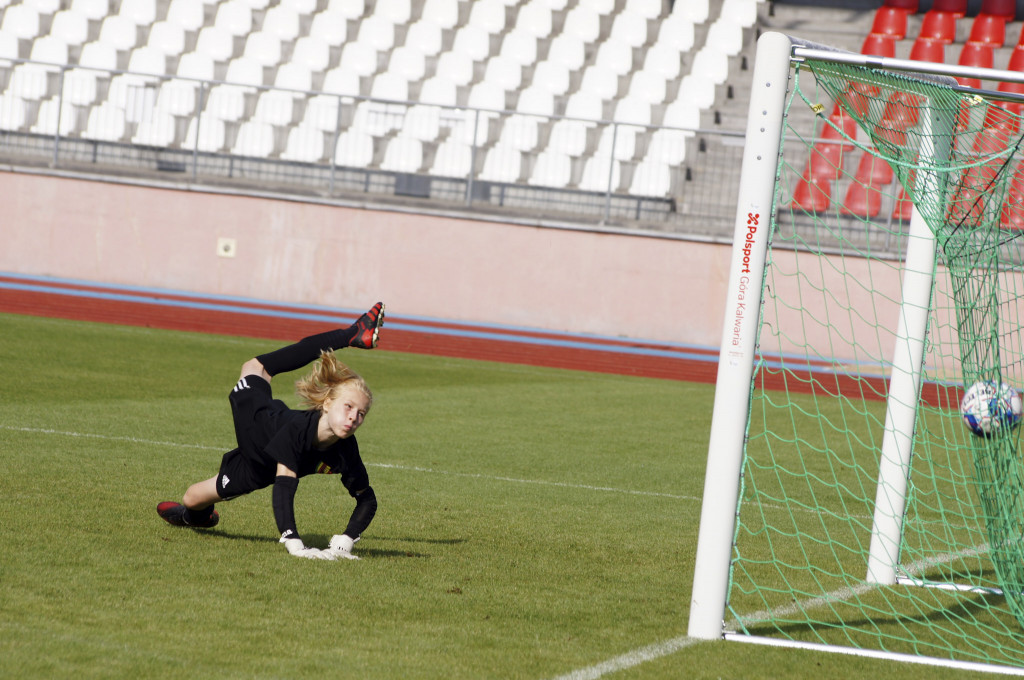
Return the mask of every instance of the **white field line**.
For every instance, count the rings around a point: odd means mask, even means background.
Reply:
[[[578,669],[557,677],[552,680],[595,680],[609,674],[634,667],[646,662],[658,659],[707,640],[685,636],[681,636],[639,648],[591,666]],[[817,597],[797,602],[772,610],[764,610],[740,617],[745,624],[764,622],[776,617],[782,617],[825,607],[856,598],[881,586],[877,584],[863,583],[852,587],[843,587]],[[927,559],[908,564],[904,567],[907,573],[914,574],[935,566],[966,557],[971,557],[988,551],[988,545],[984,544],[955,553],[946,554],[942,559]],[[741,620],[733,618],[729,623],[730,628],[735,627]]]
[[[669,655],[705,640],[683,636],[674,638],[639,648],[592,666],[575,670],[553,680],[591,680]],[[606,487],[478,474],[453,472],[420,467],[383,463],[367,463],[367,467],[372,467],[523,484],[531,484],[592,491],[621,493],[683,500],[700,501],[698,497]],[[793,604],[777,610],[757,612],[742,617],[743,621],[754,623],[769,619],[773,616],[782,616],[822,607],[856,597],[878,586],[874,584],[863,584],[850,588],[841,588],[821,596]],[[34,428],[0,425],[0,430],[128,442],[142,445],[217,451],[225,451],[224,447],[153,440],[139,438],[56,430],[44,428]],[[906,573],[913,574],[929,567],[988,551],[987,544],[946,556],[944,560],[928,560],[907,565]],[[739,623],[734,619],[731,625]]]
[[[549,486],[589,491],[610,492],[641,496],[658,497],[680,500],[699,501],[695,496],[587,485],[563,482],[527,479],[472,473],[453,472],[428,468],[387,463],[365,462],[366,466],[398,470],[513,483]],[[199,444],[189,444],[145,439],[141,438],[66,431],[43,428],[35,428],[0,425],[0,430],[5,430],[29,433],[124,442],[148,446],[156,446],[225,452],[231,447],[218,447]]]

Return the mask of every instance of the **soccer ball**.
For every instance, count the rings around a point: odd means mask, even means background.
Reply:
[[[1022,416],[1022,402],[1020,393],[1008,384],[991,381],[979,381],[968,387],[961,402],[961,411],[964,422],[976,436],[988,437],[1000,431],[1012,429],[1020,423]]]

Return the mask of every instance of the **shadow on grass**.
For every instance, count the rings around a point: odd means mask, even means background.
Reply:
[[[197,529],[193,531],[210,537],[264,543],[277,543],[278,539],[262,535],[242,534],[215,529]],[[354,551],[361,556],[423,558],[430,558],[431,554],[407,550],[396,549],[392,550],[367,547]],[[420,543],[440,545],[456,545],[466,542],[465,538],[441,539],[403,537],[374,536],[371,540],[375,542],[379,541],[386,542],[390,541],[406,543]],[[326,547],[332,536],[320,534],[307,534],[304,539],[308,546],[319,547]]]

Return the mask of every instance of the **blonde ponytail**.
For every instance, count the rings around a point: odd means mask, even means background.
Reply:
[[[337,389],[344,385],[355,387],[367,397],[371,406],[373,398],[372,393],[363,378],[338,359],[333,351],[322,351],[311,372],[296,382],[296,391],[305,406],[319,410],[323,410],[325,402],[335,394]]]

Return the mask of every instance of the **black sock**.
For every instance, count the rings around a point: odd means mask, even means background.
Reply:
[[[299,538],[294,515],[294,499],[298,484],[298,478],[280,475],[275,477],[272,494],[272,503],[276,522],[282,538]]]
[[[209,519],[212,515],[214,511],[214,506],[212,505],[205,508],[196,510],[185,507],[184,514],[185,521],[189,524],[197,524]]]
[[[319,358],[321,351],[348,347],[357,330],[354,326],[343,329],[338,329],[306,337],[294,344],[260,355],[256,357],[271,376],[301,368]]]

